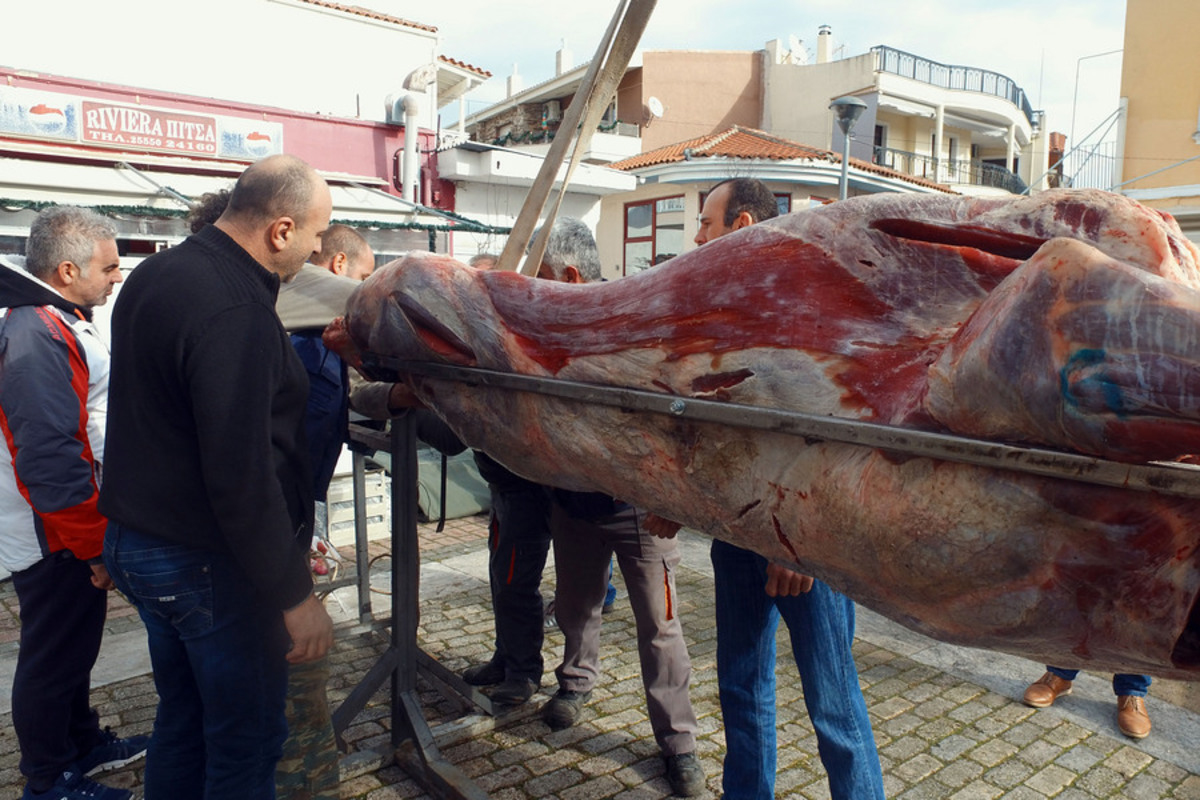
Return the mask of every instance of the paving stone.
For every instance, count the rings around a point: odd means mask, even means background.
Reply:
[[[854,653],[880,753],[887,796],[893,800],[1104,800],[1115,798],[1200,800],[1200,776],[1153,752],[1158,729],[1141,744],[1120,737],[1109,714],[1095,724],[1069,712],[1088,700],[1081,689],[1073,704],[1036,711],[1005,695],[1021,691],[984,687],[975,675],[940,669],[893,650],[895,638],[863,636],[861,626]],[[562,656],[562,632],[548,630],[543,654],[547,665],[543,691],[527,706],[492,720],[470,708],[471,720],[463,723],[464,704],[444,696],[434,682],[418,679],[417,697],[447,760],[495,800],[659,800],[669,796],[663,762],[647,719],[632,615],[620,577],[617,611],[605,617],[601,638],[602,672],[591,703],[575,727],[551,732],[536,712],[553,692],[553,668]],[[435,589],[425,580],[418,637],[423,649],[456,673],[491,656],[494,635],[486,573],[478,570],[486,533],[482,518],[450,521],[442,535],[421,526],[422,564],[455,574],[452,590]],[[691,693],[698,720],[697,753],[706,772],[709,797],[719,797],[725,744],[717,692],[711,577],[705,539],[680,534],[687,558],[677,573],[681,614],[693,662]],[[393,760],[388,686],[384,684],[343,734],[353,752],[343,759],[342,797],[348,800],[429,800],[425,788]],[[791,655],[785,628],[777,640],[778,797],[829,800],[828,783]],[[94,690],[93,699],[104,721],[125,733],[149,732],[157,703],[151,676],[140,674]],[[385,630],[356,629],[340,628],[331,660],[330,698],[335,704],[345,698],[390,644]],[[19,797],[23,783],[17,765],[19,755],[8,715],[0,715],[0,797]],[[0,582],[0,660],[15,658],[18,608],[10,586]],[[110,599],[109,634],[140,629],[141,622],[122,599]],[[141,789],[141,764],[104,776],[110,785]],[[372,595],[376,611],[386,613],[387,597]],[[543,594],[553,595],[553,569],[548,569]],[[352,591],[337,598],[349,609],[356,602]],[[386,544],[372,543],[371,555],[386,555]]]

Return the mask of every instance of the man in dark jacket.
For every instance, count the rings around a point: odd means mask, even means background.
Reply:
[[[111,581],[100,556],[106,522],[97,510],[109,363],[108,351],[91,322],[91,308],[104,303],[121,276],[113,225],[93,212],[73,207],[52,207],[40,213],[33,223],[25,257],[0,258],[0,448],[0,564],[10,571],[21,609],[20,651],[13,681],[12,718],[21,754],[20,769],[27,779],[24,799],[92,797],[102,800],[125,800],[131,792],[98,785],[85,776],[131,762],[145,753],[147,736],[122,740],[100,727],[89,701],[91,671],[99,652]]]
[[[310,166],[292,156],[272,156],[251,166],[239,178],[223,216],[183,243],[145,260],[130,277],[113,313],[113,350],[106,471],[99,507],[110,518],[104,556],[117,586],[135,603],[147,628],[160,703],[148,756],[145,783],[146,800],[218,797],[228,800],[275,798],[274,770],[286,732],[284,705],[288,665],[323,657],[332,643],[332,622],[313,592],[307,555],[312,533],[312,476],[303,428],[307,387],[304,370],[273,308],[281,279],[289,280],[318,248],[331,214],[330,190]]]

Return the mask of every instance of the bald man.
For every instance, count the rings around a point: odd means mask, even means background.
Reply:
[[[145,793],[146,800],[267,800],[275,797],[275,768],[287,730],[283,712],[288,665],[322,658],[332,643],[332,622],[314,593],[307,556],[312,534],[313,488],[303,428],[307,390],[305,371],[273,309],[280,282],[293,276],[319,248],[331,214],[330,190],[310,166],[292,156],[274,156],[251,165],[238,180],[222,217],[181,244],[146,259],[128,279],[112,316],[112,358],[107,447],[100,510],[110,519],[103,555],[115,585],[135,604],[147,629],[159,704],[147,758]]]

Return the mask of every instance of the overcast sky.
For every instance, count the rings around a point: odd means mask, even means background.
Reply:
[[[757,50],[776,37],[786,44],[793,35],[814,55],[818,28],[825,23],[832,27],[836,55],[856,56],[876,45],[887,45],[941,63],[984,68],[1011,77],[1025,90],[1035,109],[1044,109],[1050,129],[1070,134],[1073,114],[1076,143],[1118,109],[1121,54],[1096,55],[1123,48],[1125,0],[846,0],[659,0],[641,44],[646,49]],[[495,77],[471,95],[470,114],[503,97],[505,80],[516,63],[527,87],[554,76],[554,54],[565,38],[577,65],[591,58],[617,4],[600,0],[573,3],[520,0],[457,0],[417,7],[406,0],[359,0],[360,4],[439,28],[443,54],[489,70]],[[1115,126],[1106,139],[1115,139]]]
[[[812,54],[821,24],[832,27],[835,56],[856,56],[881,43],[944,64],[978,67],[1007,75],[1025,90],[1035,109],[1046,110],[1049,129],[1071,134],[1076,144],[1118,109],[1121,55],[1122,43],[1126,0],[673,0],[659,0],[641,44],[644,49],[759,50],[768,40],[796,38]],[[223,32],[238,24],[236,11],[245,0],[221,0],[206,7],[207,14],[184,14],[187,5],[173,0],[38,0],[8,22],[12,29],[0,54],[0,64],[51,71],[64,75],[181,91],[196,85],[221,86],[242,78],[246,70],[266,70],[299,58],[354,67],[355,54],[280,29],[254,31],[261,49],[222,49]],[[505,80],[516,63],[527,87],[554,76],[555,52],[565,40],[578,66],[591,58],[616,6],[616,0],[448,0],[420,4],[410,0],[341,0],[438,28],[441,54],[490,70],[495,77],[471,94],[470,113],[504,97]],[[444,125],[457,116],[457,103],[444,109]],[[52,22],[65,19],[74,23],[53,28]]]

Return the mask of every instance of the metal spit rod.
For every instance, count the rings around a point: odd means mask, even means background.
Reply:
[[[392,371],[458,381],[471,385],[525,391],[587,403],[662,414],[681,419],[789,434],[812,440],[847,443],[918,456],[1103,485],[1200,499],[1200,466],[1161,462],[1130,464],[1059,451],[1010,445],[947,434],[907,429],[856,420],[668,395],[659,393],[435,363],[405,361],[369,353],[364,355],[365,364]]]

